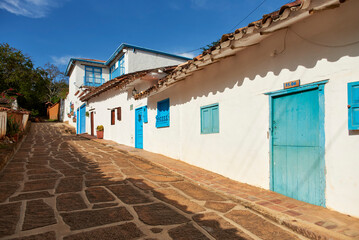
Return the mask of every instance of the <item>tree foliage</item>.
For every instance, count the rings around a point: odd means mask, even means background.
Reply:
[[[65,97],[67,86],[66,78],[60,72],[56,66],[47,63],[44,68],[35,68],[31,59],[19,50],[12,47],[6,43],[0,43],[0,93],[8,89],[14,89],[20,94],[17,98],[19,106],[24,109],[39,111],[41,115],[46,113],[45,103],[48,101],[53,103],[58,101],[61,97]]]
[[[45,77],[46,78],[48,82],[47,87],[47,101],[53,103],[54,103],[58,102],[61,98],[65,98],[67,94],[68,90],[68,86],[66,77],[63,72],[60,71],[57,66],[56,66],[52,64],[48,63],[44,65]]]

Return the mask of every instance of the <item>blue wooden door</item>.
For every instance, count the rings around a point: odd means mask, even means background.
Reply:
[[[85,133],[86,131],[86,106],[85,104],[80,107],[80,113],[78,118],[80,126],[80,133]]]
[[[142,107],[135,110],[135,147],[141,149],[143,149],[143,122],[144,118],[143,113],[143,109]]]
[[[322,150],[320,144],[320,125],[319,88],[311,90],[273,97],[272,102],[272,190],[287,196],[316,205],[325,206],[325,201],[324,192],[325,180]]]
[[[80,117],[79,111],[80,113],[79,107],[76,112],[76,119],[77,117],[76,122],[76,131],[78,135],[80,132],[79,115]]]

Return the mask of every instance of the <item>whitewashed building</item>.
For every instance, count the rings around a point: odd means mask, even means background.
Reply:
[[[69,93],[65,101],[65,114],[64,121],[68,121],[72,126],[76,127],[78,133],[84,133],[86,130],[86,117],[88,110],[86,103],[82,102],[79,98],[92,89],[100,86],[110,80],[115,79],[123,75],[143,70],[162,67],[177,65],[188,60],[188,58],[168,53],[141,47],[128,44],[121,44],[107,61],[91,59],[77,58],[71,58],[69,62],[65,73],[69,78]]]
[[[278,192],[290,197],[359,217],[359,34],[359,1],[319,0],[298,0],[282,7],[279,11],[266,15],[262,19],[232,33],[223,35],[219,43],[199,56],[173,69],[161,69],[129,75],[103,90],[98,89],[82,97],[100,116],[95,125],[105,125],[105,138],[127,145],[166,155],[226,176],[235,180]],[[121,108],[121,118],[112,117],[111,111]]]

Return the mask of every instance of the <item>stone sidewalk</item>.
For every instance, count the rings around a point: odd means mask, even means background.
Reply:
[[[248,209],[231,198],[193,183],[188,178],[132,154],[137,152],[130,148],[131,154],[118,149],[72,134],[69,128],[60,123],[35,123],[17,153],[0,174],[0,239],[30,240],[39,239],[63,239],[67,240],[88,239],[140,239],[144,240],[159,239],[276,239],[306,239],[287,228],[263,217],[254,211]]]
[[[233,201],[259,214],[293,230],[302,235],[312,239],[359,239],[359,219],[324,208],[296,200],[268,190],[266,190],[232,180],[215,173],[187,164],[187,163],[143,150],[119,144],[112,141],[94,138],[86,134],[82,136],[120,151],[129,154],[140,158],[162,167],[189,180],[196,185],[204,187],[209,190],[222,194]]]

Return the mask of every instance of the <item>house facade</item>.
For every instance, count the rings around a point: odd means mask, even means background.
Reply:
[[[296,199],[359,217],[359,68],[359,28],[358,1],[320,0],[299,0],[282,7],[279,11],[266,15],[262,19],[232,33],[223,35],[219,43],[199,56],[182,64],[151,81],[145,80],[162,69],[156,69],[146,75],[127,76],[133,80],[123,79],[102,93],[99,89],[82,97],[93,109],[102,109],[100,115],[105,117],[95,124],[105,124],[105,138],[127,145],[166,155],[223,175],[235,180],[271,190]],[[111,111],[121,108],[121,117],[113,120]],[[114,103],[107,110],[102,106],[108,106],[110,102]]]
[[[177,65],[188,60],[187,58],[159,51],[132,45],[128,44],[121,44],[107,61],[91,59],[77,58],[71,58],[68,65],[65,73],[69,78],[69,93],[65,101],[65,114],[64,121],[68,121],[70,125],[76,127],[78,133],[82,133],[86,132],[86,117],[88,117],[86,103],[81,101],[80,98],[94,88],[99,87],[110,80],[115,79],[123,75],[147,69]]]

